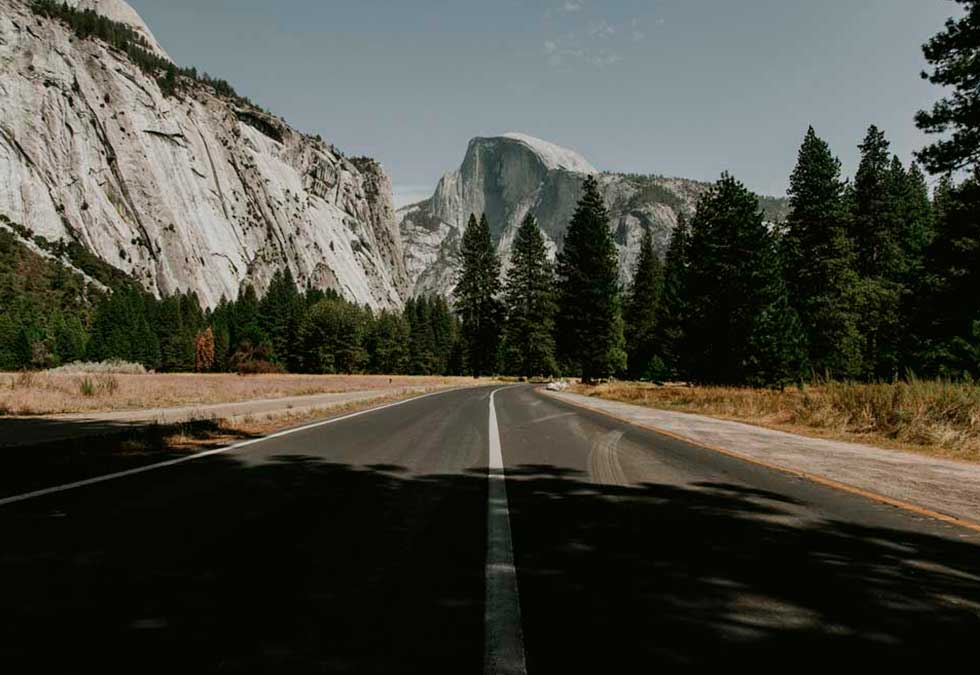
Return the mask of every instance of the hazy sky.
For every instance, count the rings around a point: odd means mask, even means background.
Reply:
[[[175,60],[226,78],[241,92],[306,132],[319,133],[349,154],[364,154],[381,160],[392,177],[400,201],[430,194],[441,174],[459,166],[469,138],[519,130],[576,149],[600,169],[656,173],[711,180],[728,169],[759,193],[783,194],[804,131],[811,122],[853,173],[857,147],[869,123],[882,126],[903,160],[924,144],[924,137],[914,128],[913,113],[936,99],[938,91],[918,77],[924,65],[919,46],[958,10],[952,0],[351,0],[347,2],[295,0],[130,0]]]

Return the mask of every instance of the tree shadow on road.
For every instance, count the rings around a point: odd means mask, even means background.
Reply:
[[[135,468],[225,446],[255,437],[220,420],[202,420],[164,424],[91,420],[60,420],[40,418],[0,419],[0,498],[54,485],[67,483]],[[28,443],[32,438],[46,440]]]
[[[951,663],[972,653],[980,625],[980,547],[957,539],[829,521],[801,522],[789,507],[800,504],[782,495],[720,482],[703,482],[684,486],[651,484],[624,487],[596,485],[568,470],[531,466],[507,473],[530,668],[536,672],[627,672],[652,666],[787,667],[861,663],[902,665]]]
[[[302,455],[279,454],[262,460],[217,455],[146,480],[126,481],[0,510],[4,540],[0,561],[0,659],[9,664],[31,662],[33,671],[87,672],[137,660],[152,672],[180,668],[197,672],[393,672],[460,673],[482,671],[487,480],[484,469],[429,476],[395,465],[353,466]],[[529,673],[640,672],[664,666],[805,667],[821,664],[942,664],[972,653],[980,627],[979,547],[953,538],[834,522],[800,523],[793,519],[790,499],[730,484],[602,486],[559,466],[526,466],[507,474]]]

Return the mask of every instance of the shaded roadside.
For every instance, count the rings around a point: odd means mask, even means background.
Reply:
[[[128,421],[91,420],[81,417],[69,420],[51,420],[44,418],[0,419],[0,432],[7,422],[22,423],[27,433],[43,439],[51,424],[58,439],[4,448],[0,452],[0,499],[56,486],[188,457],[276,433],[423,396],[422,392],[409,390],[385,395],[379,391],[369,398],[357,397],[325,407],[298,407],[228,419],[198,419],[171,423]]]

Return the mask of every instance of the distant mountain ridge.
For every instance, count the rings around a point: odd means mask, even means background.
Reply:
[[[597,171],[589,161],[576,152],[524,134],[510,132],[496,137],[474,138],[469,144],[461,167],[443,176],[431,198],[399,209],[398,216],[411,292],[416,295],[432,293],[450,295],[459,264],[459,245],[469,214],[487,214],[502,257],[506,262],[517,227],[528,214],[534,215],[545,233],[550,251],[556,253],[581,193],[581,185],[585,175],[596,175],[605,199],[619,255],[624,282],[633,268],[644,230],[650,228],[658,251],[663,252],[681,213],[693,213],[697,201],[712,185],[705,182],[685,179]],[[763,198],[760,203],[771,219],[784,217],[785,199]]]

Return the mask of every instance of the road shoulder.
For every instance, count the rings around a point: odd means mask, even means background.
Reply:
[[[821,483],[867,496],[930,517],[935,517],[980,531],[980,466],[972,464],[855,444],[808,437],[700,415],[661,410],[563,392],[545,392],[552,398],[745,460],[805,477]]]

